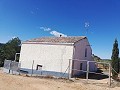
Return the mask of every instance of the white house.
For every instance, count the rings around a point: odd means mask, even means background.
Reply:
[[[31,69],[33,68],[34,69],[34,73],[38,73],[38,71],[42,73],[41,74],[57,76],[63,76],[67,77],[69,72],[70,76],[72,77],[76,75],[80,75],[82,72],[78,70],[86,70],[86,61],[92,61],[92,50],[88,41],[87,37],[83,36],[76,36],[74,37],[43,37],[29,40],[22,43],[21,49],[20,58],[19,62],[21,63],[21,69],[22,69],[29,72],[27,73],[31,73]],[[92,71],[96,70],[95,64],[91,64],[90,69]],[[70,59],[72,60],[69,60]]]

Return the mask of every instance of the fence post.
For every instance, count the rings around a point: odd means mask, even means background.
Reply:
[[[21,61],[18,62],[18,68],[19,74],[20,76],[20,71],[21,65]]]
[[[12,71],[12,75],[13,73],[13,68],[11,69]],[[13,62],[15,61],[11,61],[11,65]],[[10,66],[13,67],[13,65]]]
[[[111,86],[111,64],[109,62],[109,86]]]
[[[11,65],[12,61],[10,59],[11,62],[9,64],[10,68],[9,66],[9,74],[11,70]]]
[[[72,78],[71,77],[70,68],[70,58],[69,60],[69,64],[68,75],[68,79]]]
[[[88,79],[89,75],[89,61],[87,61],[87,67],[86,78],[88,82],[89,77]]]
[[[33,59],[32,67],[32,71],[31,75],[32,77],[33,71],[34,61]]]

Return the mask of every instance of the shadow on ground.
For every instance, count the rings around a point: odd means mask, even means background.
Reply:
[[[104,79],[109,78],[109,76],[105,74],[104,74],[102,70],[98,69],[96,73],[89,73],[88,77],[89,76],[88,78],[91,79],[100,80]],[[77,77],[77,78],[81,78],[86,79],[86,73],[84,73],[84,74]]]

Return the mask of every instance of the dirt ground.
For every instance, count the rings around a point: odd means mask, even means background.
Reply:
[[[59,79],[55,79],[41,78],[29,77],[16,75],[12,75],[4,73],[0,70],[0,90],[120,90],[120,87],[108,88],[110,87],[105,86],[101,86],[92,84],[88,84],[82,83],[82,82],[78,80],[77,82],[68,81],[68,80]]]

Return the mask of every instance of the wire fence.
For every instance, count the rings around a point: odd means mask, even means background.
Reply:
[[[72,71],[72,76],[79,78],[81,79],[79,80],[86,80],[87,83],[101,84],[104,85],[102,84],[106,85],[105,84],[110,86],[111,84],[111,67],[110,63],[100,62],[93,61],[83,60],[74,59],[70,59],[71,64],[74,64],[70,67],[68,68],[72,69],[69,71]]]
[[[56,66],[60,66],[61,67],[60,72],[61,73],[51,72],[47,71],[49,72],[47,72],[41,69],[45,67],[44,66],[38,65],[36,63],[34,60],[32,61],[30,67],[31,65],[30,73],[31,77],[32,75],[39,76],[37,75],[41,76],[44,75],[49,76],[47,75],[52,76],[57,75],[61,77],[65,77],[69,79],[74,78],[78,78],[82,81],[86,81],[88,83],[109,85],[110,86],[112,82],[112,78],[111,80],[112,75],[111,71],[114,69],[112,68],[110,63],[102,62],[90,61],[86,60],[70,59],[69,58],[69,63],[63,71],[62,69],[63,65],[62,67],[61,63],[57,63]],[[9,60],[5,60],[4,63],[4,68],[8,70],[8,73],[12,73],[13,74],[17,72],[19,73],[17,74],[23,73],[28,74],[28,71],[26,70],[22,70],[21,67],[21,63],[15,61]],[[34,67],[35,67],[37,68],[35,69]],[[36,66],[37,65],[37,67]]]

